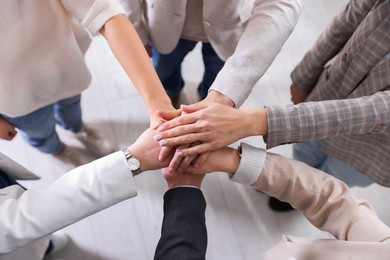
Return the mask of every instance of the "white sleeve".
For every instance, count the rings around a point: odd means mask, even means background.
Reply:
[[[245,143],[241,143],[242,151],[240,163],[235,173],[230,176],[230,180],[249,186],[255,183],[257,179],[258,179],[264,165],[267,152],[263,149],[255,147]]]
[[[8,252],[28,244],[44,236],[82,219],[97,212],[136,195],[137,194],[134,179],[125,159],[123,152],[119,151],[68,172],[51,185],[45,188],[37,188],[28,190],[24,192],[20,187],[14,185],[0,190],[0,254]]]
[[[233,55],[227,59],[224,66],[217,76],[210,89],[216,90],[228,97],[234,102],[236,107],[240,107],[250,94],[254,86],[267,70],[281,49],[293,30],[299,17],[301,6],[300,0],[256,0],[252,11],[252,15],[246,28],[240,39]]]

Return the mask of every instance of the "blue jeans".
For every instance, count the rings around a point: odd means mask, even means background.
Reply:
[[[152,57],[153,64],[160,79],[168,95],[171,97],[178,95],[184,86],[184,82],[181,73],[181,65],[186,55],[193,50],[197,43],[198,42],[182,39],[180,39],[174,50],[168,54],[162,54],[152,47],[153,56]],[[214,81],[217,75],[224,65],[224,61],[220,59],[212,47],[210,43],[202,42],[202,53],[205,70],[202,81],[198,87],[198,94],[201,99],[204,99],[207,95],[210,87]]]
[[[76,132],[81,129],[82,124],[80,103],[81,99],[81,95],[77,95],[72,97],[61,100],[55,103],[39,109],[23,116],[17,117],[8,117],[4,115],[2,116],[20,130],[21,134],[25,141],[42,152],[47,153],[58,153],[61,148],[61,143],[55,128],[57,123],[64,128],[71,131]]]
[[[309,141],[301,143],[297,143],[293,145],[293,158],[297,160],[301,161],[311,166],[327,173],[341,180],[345,183],[350,187],[356,186],[365,187],[375,182],[369,178],[369,177],[361,173],[347,163],[337,159],[322,152],[321,149],[325,143],[321,140],[317,140],[315,141]]]

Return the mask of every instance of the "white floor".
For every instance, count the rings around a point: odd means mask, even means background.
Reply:
[[[208,176],[205,180],[202,188],[208,204],[206,215],[208,228],[208,244],[207,259],[215,260],[224,259],[245,260],[260,259],[263,252],[277,243],[284,233],[298,236],[319,237],[330,237],[329,235],[314,228],[299,212],[279,213],[272,212],[267,205],[267,196],[250,188],[230,182],[224,174],[216,173]],[[66,249],[58,254],[58,259],[75,260],[90,260],[105,259],[120,260],[128,259],[141,260],[152,259],[160,233],[162,214],[162,197],[167,188],[159,170],[143,174],[137,178],[138,197],[121,203],[65,228],[65,232],[71,236],[72,241]],[[120,148],[132,143],[136,138],[148,125],[147,112],[135,89],[120,68],[102,38],[96,38],[87,55],[87,60],[94,78],[91,87],[84,93],[82,102],[85,121],[100,127],[111,140]],[[297,27],[269,70],[255,87],[244,107],[258,107],[271,104],[290,104],[289,96],[290,72],[339,8],[346,3],[346,0],[303,0],[303,11]],[[31,148],[18,136],[12,142],[0,141],[0,151],[4,153],[40,175],[42,180],[22,183],[29,188],[48,185],[68,170],[65,166]],[[195,88],[204,70],[198,48],[187,57],[183,66],[184,76],[187,84],[182,102],[192,102],[196,100]],[[366,188],[353,188],[357,196],[368,199],[377,210],[379,217],[390,226],[390,209],[382,200],[390,195],[390,190],[378,185],[373,185]],[[271,150],[289,157],[291,156],[291,146],[283,146]],[[260,147],[265,147],[262,138],[246,138],[246,141]],[[61,130],[61,135],[65,142],[77,144]]]

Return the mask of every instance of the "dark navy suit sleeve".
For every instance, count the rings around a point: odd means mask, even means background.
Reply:
[[[185,187],[179,187],[167,191],[164,196],[164,216],[162,226],[161,236],[156,249],[154,259],[157,260],[198,260],[205,259],[207,244],[207,233],[205,219],[206,202],[201,190],[195,188]]]

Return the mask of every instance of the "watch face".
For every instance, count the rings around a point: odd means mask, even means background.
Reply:
[[[139,169],[140,167],[140,161],[137,159],[133,157],[131,158],[130,158],[128,162],[129,162],[130,169],[133,171],[135,171]]]

